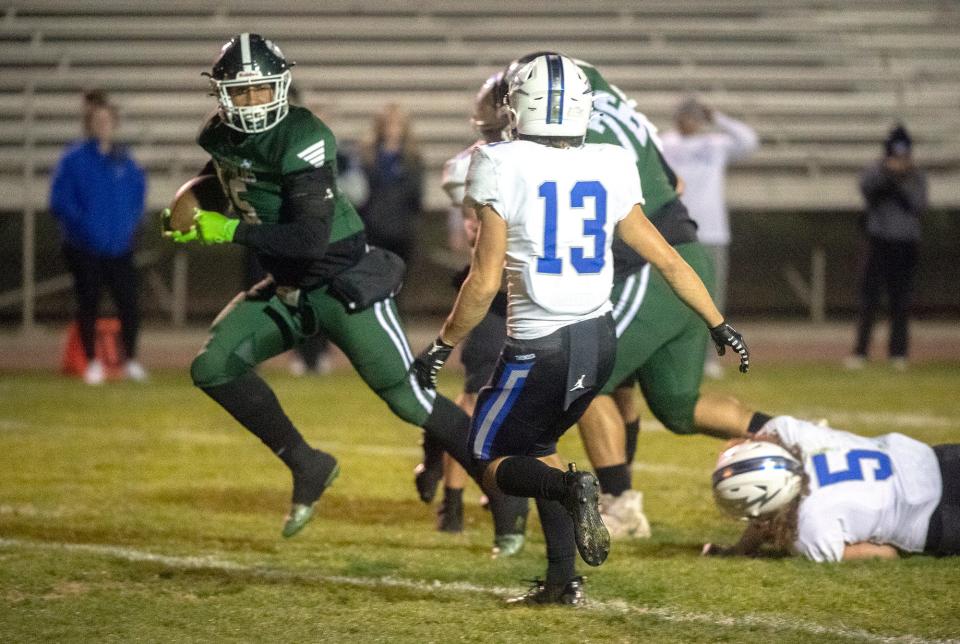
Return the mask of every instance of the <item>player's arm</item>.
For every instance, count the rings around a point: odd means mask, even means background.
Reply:
[[[726,547],[710,543],[705,544],[701,552],[702,556],[756,556],[763,545],[772,541],[772,536],[770,522],[755,520],[749,523],[737,543]]]
[[[899,558],[899,554],[896,548],[887,544],[876,544],[869,542],[859,542],[845,545],[843,552],[842,560],[845,561],[871,559],[880,559],[893,560]]]
[[[247,246],[261,253],[277,257],[313,260],[323,258],[328,246],[335,204],[335,176],[332,161],[319,167],[284,175],[281,185],[282,211],[285,222],[280,224],[258,225],[227,218],[218,213],[200,211],[196,218],[199,238],[205,243],[232,242]]]
[[[507,229],[506,223],[490,205],[478,206],[479,227],[469,274],[461,287],[457,300],[440,333],[440,339],[452,347],[464,340],[469,333],[483,318],[500,287],[506,250]]]
[[[719,354],[724,355],[726,345],[731,347],[740,355],[740,371],[744,373],[749,369],[749,352],[740,334],[725,322],[705,286],[697,274],[665,239],[645,215],[640,205],[636,203],[629,214],[618,225],[618,232],[622,239],[651,264],[658,269],[677,296],[692,309],[697,312],[708,325]]]
[[[711,328],[723,324],[723,316],[716,307],[709,293],[697,274],[665,239],[645,215],[639,204],[634,206],[629,215],[618,224],[618,232],[622,239],[645,259],[659,270],[678,297],[699,314]]]
[[[436,388],[438,374],[452,351],[484,317],[500,287],[506,250],[507,229],[506,223],[490,205],[478,206],[479,227],[470,270],[461,287],[456,301],[436,340],[418,356],[413,365],[413,370],[422,387]]]

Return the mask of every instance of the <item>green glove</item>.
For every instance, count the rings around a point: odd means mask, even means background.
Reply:
[[[201,244],[208,245],[232,242],[237,228],[240,222],[238,219],[231,219],[218,212],[197,209],[194,219]]]
[[[170,224],[171,212],[169,208],[165,208],[161,213],[162,227],[162,236],[177,243],[185,243],[197,240],[197,234],[196,227],[192,226],[189,231],[185,233],[172,229]]]

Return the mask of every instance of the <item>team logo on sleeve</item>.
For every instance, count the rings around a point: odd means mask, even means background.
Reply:
[[[325,144],[323,140],[321,140],[298,153],[297,156],[306,162],[318,168],[322,166],[325,160]]]

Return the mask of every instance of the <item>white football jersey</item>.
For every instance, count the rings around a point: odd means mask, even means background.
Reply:
[[[930,519],[942,496],[942,481],[938,461],[932,447],[899,433],[893,433],[870,438],[819,426],[786,415],[771,419],[761,430],[760,434],[775,433],[786,446],[801,448],[811,493],[801,500],[798,519],[798,535],[794,547],[798,553],[814,561],[841,561],[845,544],[868,542],[893,545],[904,551],[919,552],[924,548]]]
[[[465,187],[468,170],[473,152],[477,147],[484,144],[483,139],[478,141],[461,151],[455,156],[446,161],[442,169],[442,187],[451,200],[452,205],[459,210],[465,196]]]
[[[508,336],[519,339],[541,338],[569,324],[605,314],[612,308],[609,299],[613,276],[613,261],[610,249],[617,223],[629,214],[634,205],[643,203],[638,171],[630,152],[609,144],[588,144],[574,148],[556,148],[528,141],[520,140],[482,145],[473,152],[466,185],[466,202],[490,205],[507,223],[506,269],[508,288]]]

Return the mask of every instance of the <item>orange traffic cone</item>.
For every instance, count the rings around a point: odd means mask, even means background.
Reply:
[[[126,360],[119,338],[121,326],[118,318],[100,318],[96,321],[95,354],[104,366],[107,377],[113,379],[122,377],[123,366]],[[68,326],[66,344],[63,356],[62,371],[65,375],[83,376],[87,366],[87,361],[80,337],[78,324],[75,320]]]

